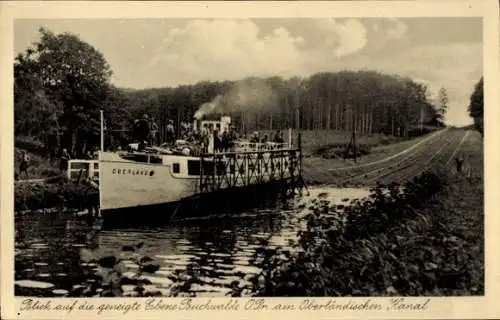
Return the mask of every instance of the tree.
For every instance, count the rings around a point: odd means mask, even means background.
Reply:
[[[483,78],[482,76],[476,85],[473,92],[470,97],[470,103],[468,107],[469,114],[472,119],[473,117],[475,128],[484,136],[484,130],[483,111],[484,107],[483,98]]]
[[[28,96],[30,100],[47,100],[43,105],[52,108],[49,112],[53,120],[57,122],[61,129],[62,135],[60,147],[70,150],[77,156],[81,156],[85,151],[99,144],[99,110],[105,105],[110,91],[109,80],[112,73],[108,64],[100,52],[74,35],[66,33],[56,35],[47,29],[40,28],[40,40],[34,43],[34,47],[28,48],[25,53],[18,56],[15,62],[15,83],[18,88],[18,93],[16,97],[16,114],[24,116],[25,112],[29,111],[25,97]],[[36,88],[37,95],[33,95],[28,92],[32,88]],[[37,117],[38,121],[48,124],[47,119]]]
[[[448,106],[449,99],[448,98],[447,92],[445,88],[441,88],[438,93],[438,99],[437,97],[438,103],[438,111],[437,109],[438,120],[441,125],[444,125],[444,121]]]

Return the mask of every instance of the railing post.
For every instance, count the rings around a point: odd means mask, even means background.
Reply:
[[[72,160],[69,160],[67,166],[67,176],[68,180],[71,180],[71,176],[72,168],[71,163],[72,165]]]
[[[90,160],[89,159],[88,166],[88,172],[89,178],[92,178],[94,175],[94,165],[92,161]]]
[[[302,149],[301,138],[301,134],[299,131],[298,136],[298,151],[299,155],[298,164],[299,176],[301,176],[301,172],[302,156],[302,152],[301,147]]]
[[[217,164],[216,166],[217,157],[214,151],[213,158],[213,163],[214,167],[213,168],[212,185],[212,191],[216,190],[215,189],[216,178],[216,174]]]
[[[200,193],[204,192],[203,191],[203,177],[204,171],[203,173],[204,159],[204,154],[202,151],[200,158],[200,179],[199,184],[200,182]]]

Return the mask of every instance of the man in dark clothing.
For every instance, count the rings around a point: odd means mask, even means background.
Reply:
[[[456,164],[456,169],[457,173],[459,173],[462,171],[462,167],[464,162],[464,159],[461,157],[457,157],[455,158]]]
[[[19,168],[19,178],[20,178],[22,173],[24,173],[26,177],[27,178],[28,178],[28,174],[27,170],[29,165],[28,162],[29,162],[29,158],[25,152],[23,152],[21,162]]]
[[[250,142],[253,143],[258,143],[260,140],[258,132],[254,132],[251,138],[250,137]]]
[[[67,150],[68,149],[63,149],[62,152],[60,160],[60,170],[62,171],[66,171],[68,167],[68,162],[70,159],[71,158]]]
[[[228,143],[227,148],[231,150],[232,149],[233,149],[235,142],[237,139],[236,133],[233,126],[232,125],[229,127],[228,138]]]
[[[148,116],[144,114],[142,119],[138,120],[135,121],[134,126],[134,130],[135,136],[138,141],[140,147],[144,146],[144,142],[148,140],[150,131],[149,127]],[[140,151],[142,149],[139,147]]]
[[[224,131],[222,135],[221,148],[221,149],[225,150],[225,151],[229,149],[230,145],[230,136],[228,131]]]
[[[221,138],[220,140],[219,135],[217,130],[216,128],[213,132],[214,142],[214,151],[219,151],[221,148]]]
[[[279,130],[277,130],[277,131],[274,138],[274,142],[277,143],[283,143],[284,141],[282,137],[281,131]]]

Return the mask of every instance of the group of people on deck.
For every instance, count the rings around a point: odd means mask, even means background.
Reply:
[[[211,142],[214,151],[227,151],[232,150],[237,140],[242,137],[245,141],[246,136],[240,137],[232,125],[222,128],[219,126],[215,127],[203,127],[195,130],[191,124],[187,123],[181,123],[178,132],[176,131],[172,120],[168,120],[164,137],[167,146],[174,147],[178,138],[179,139],[192,146],[192,149],[198,149],[207,151]],[[144,114],[141,119],[136,119],[134,123],[134,137],[138,144],[138,151],[144,150],[147,146],[160,145],[159,132],[159,128],[155,121],[146,114]],[[283,135],[281,131],[277,130],[273,137],[255,131],[247,140],[252,143],[263,143],[272,142],[280,144],[284,143]]]
[[[267,134],[266,134],[261,137],[260,133],[258,132],[254,132],[250,139],[251,144],[252,143],[263,143],[272,142],[281,144],[284,143],[283,135],[281,131],[277,130],[272,140],[270,140]]]
[[[142,119],[135,119],[134,124],[133,130],[134,136],[139,142],[139,150],[143,150],[147,145],[154,145],[159,143],[158,134],[159,128],[154,119],[154,118],[149,119],[148,115],[144,113]],[[173,125],[173,121],[169,120],[167,127],[167,141],[174,142],[175,131]]]

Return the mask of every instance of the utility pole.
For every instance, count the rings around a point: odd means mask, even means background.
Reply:
[[[301,80],[299,80],[299,83],[298,83],[295,96],[296,100],[296,128],[297,132],[299,130],[300,122],[300,115],[299,100],[299,96],[298,92],[301,86]]]
[[[423,129],[423,124],[425,115],[424,114],[424,108],[425,107],[421,106],[420,122],[420,132],[422,135]]]
[[[101,151],[104,151],[104,119],[103,110],[100,110],[100,129],[101,133],[100,138],[101,147]]]
[[[357,156],[356,139],[356,134],[357,120],[356,122],[357,114],[357,110],[356,105],[357,107],[356,103],[354,106],[353,115],[353,122],[352,141],[353,149],[354,161],[356,164],[357,160]]]

